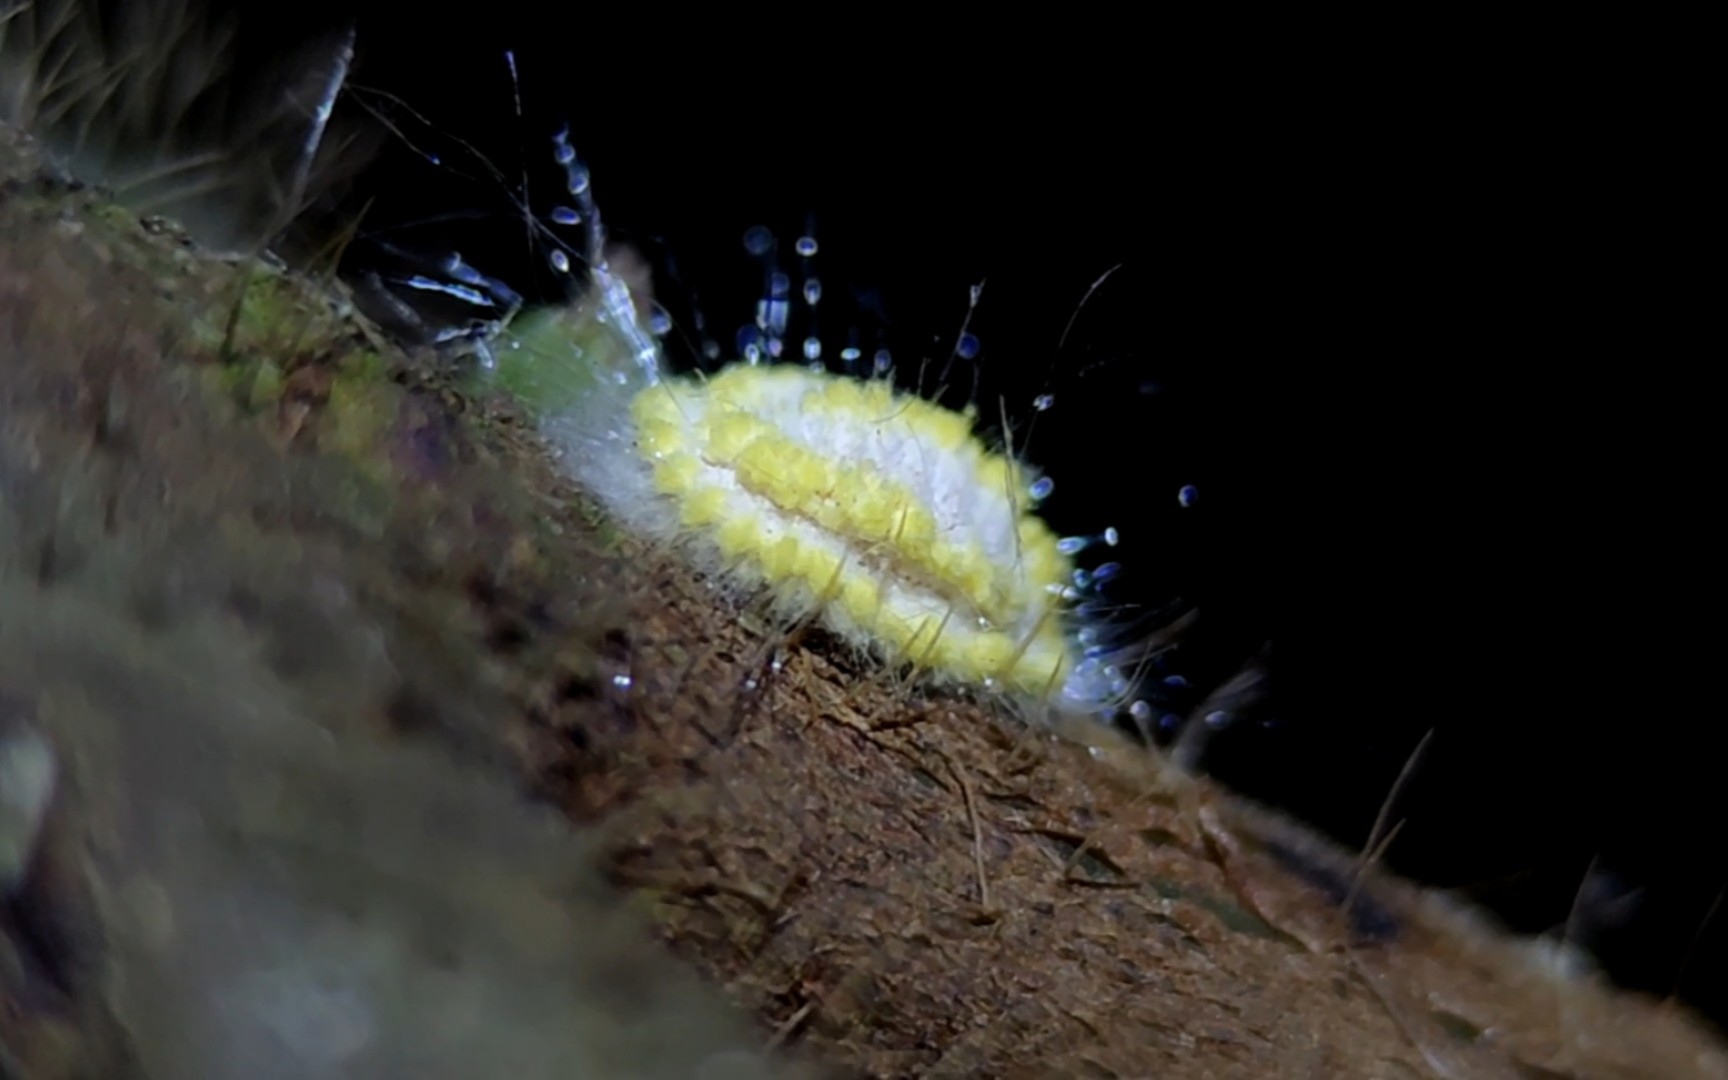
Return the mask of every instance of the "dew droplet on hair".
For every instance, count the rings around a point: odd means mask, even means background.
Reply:
[[[1132,721],[1139,736],[1147,745],[1156,742],[1156,728],[1152,721],[1153,711],[1149,703],[1143,700],[1137,699],[1128,706],[1127,712]]]
[[[788,319],[789,305],[783,300],[766,300],[758,301],[756,323],[770,337],[778,337],[784,333]]]
[[[774,248],[774,238],[772,232],[763,225],[755,225],[746,230],[743,239],[744,248],[751,256],[762,257],[768,255]]]

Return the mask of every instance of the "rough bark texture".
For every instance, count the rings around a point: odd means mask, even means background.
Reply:
[[[1091,724],[1051,732],[997,706],[908,688],[817,632],[788,634],[663,552],[615,535],[564,480],[513,407],[463,390],[428,362],[399,355],[324,286],[192,249],[169,225],[141,222],[42,170],[19,136],[0,131],[0,763],[45,739],[53,752],[48,813],[11,815],[0,940],[0,1075],[627,1075],[766,1075],[789,1066],[756,1051],[776,1046],[836,1075],[1728,1077],[1723,1046],[1687,1013],[1580,978],[1443,899],[1373,873],[1300,827],[1171,770]],[[286,1009],[302,983],[268,983],[277,998],[237,998],[235,988],[318,950],[376,961],[319,970],[345,993]],[[759,1021],[749,1035],[651,942],[645,926]],[[513,789],[560,808],[578,829],[550,828]]]

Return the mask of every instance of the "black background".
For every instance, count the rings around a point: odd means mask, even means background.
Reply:
[[[1034,392],[1056,392],[1029,453],[1058,480],[1049,509],[1064,530],[1123,529],[1124,603],[1197,605],[1202,618],[1171,669],[1211,686],[1271,641],[1272,695],[1211,741],[1206,768],[1358,845],[1411,750],[1430,729],[1434,739],[1397,808],[1407,823],[1387,859],[1412,877],[1465,891],[1523,932],[1558,931],[1590,866],[1602,872],[1578,914],[1613,975],[1658,994],[1668,993],[1725,877],[1713,700],[1716,588],[1705,578],[1721,487],[1705,448],[1712,410],[1702,347],[1687,328],[1703,309],[1687,235],[1696,228],[1683,156],[1623,93],[1611,65],[1525,76],[1529,54],[1448,58],[1388,36],[1369,55],[1325,46],[1326,28],[977,25],[944,42],[852,7],[698,28],[662,11],[627,29],[554,7],[495,3],[440,22],[361,8],[355,84],[409,101],[439,136],[467,140],[546,209],[557,194],[548,136],[567,120],[613,235],[677,269],[659,291],[687,334],[692,293],[723,343],[750,315],[763,275],[740,244],[746,228],[766,224],[786,242],[814,223],[829,348],[851,326],[887,334],[902,376],[948,357],[974,283],[987,281],[971,325],[982,350],[956,381],[990,412],[1001,394],[1018,422]],[[343,206],[366,205],[365,233],[463,255],[531,292],[549,285],[503,192],[452,153],[439,168],[393,143]],[[348,5],[247,14],[241,48],[266,51],[357,13]],[[1706,925],[1681,990],[1721,1016],[1724,930]],[[1190,482],[1201,498],[1184,511],[1175,491]]]

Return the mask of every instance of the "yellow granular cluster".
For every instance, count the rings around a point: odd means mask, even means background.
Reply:
[[[675,501],[683,528],[711,542],[728,567],[771,584],[790,607],[816,611],[831,628],[897,661],[962,681],[1043,697],[1062,684],[1075,663],[1056,608],[1073,568],[1047,526],[1029,511],[1018,466],[978,442],[969,417],[894,391],[887,383],[830,375],[788,365],[733,365],[704,382],[668,379],[643,389],[630,405],[639,451],[650,465],[654,491]]]

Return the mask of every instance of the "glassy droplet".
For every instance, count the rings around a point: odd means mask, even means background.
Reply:
[[[874,371],[878,375],[886,374],[892,367],[891,353],[886,349],[879,349],[875,354],[873,360]]]
[[[814,361],[820,358],[822,351],[821,339],[811,336],[806,338],[803,344],[803,352],[806,359]]]
[[[786,328],[790,305],[784,300],[758,302],[757,324],[775,335],[783,334]]]
[[[804,283],[803,290],[804,299],[808,304],[815,305],[821,299],[822,291],[820,281],[816,279],[810,279]]]
[[[1040,478],[1030,486],[1030,494],[1033,500],[1042,500],[1046,498],[1052,493],[1054,486],[1054,480],[1048,476]]]
[[[753,256],[763,256],[769,253],[774,245],[774,238],[772,232],[764,226],[759,225],[749,228],[744,235],[743,241],[746,251]]]
[[[1120,541],[1120,535],[1118,530],[1114,527],[1108,527],[1101,536],[1107,546],[1114,547],[1118,545]]]
[[[976,336],[968,332],[960,335],[956,345],[956,354],[962,359],[972,360],[979,351],[979,342]]]
[[[1049,393],[1043,393],[1033,399],[1033,406],[1036,411],[1041,412],[1046,411],[1052,407],[1054,403],[1054,395]]]
[[[841,351],[840,355],[841,359],[849,364],[856,362],[861,356],[861,350],[856,347],[849,346]]]
[[[554,249],[549,257],[552,265],[559,273],[570,273],[570,262],[568,257],[563,250]]]
[[[1192,508],[1197,501],[1198,492],[1196,487],[1190,483],[1179,488],[1178,496],[1179,504],[1184,508]]]
[[[671,330],[671,319],[664,310],[657,308],[650,313],[648,320],[648,328],[651,334],[658,336],[663,336]]]
[[[569,207],[559,206],[553,209],[550,216],[553,224],[569,226],[581,223],[581,216],[577,211]]]
[[[1090,542],[1088,537],[1067,537],[1059,540],[1057,546],[1060,553],[1066,555],[1076,554],[1085,549]]]
[[[814,256],[818,250],[818,245],[816,239],[810,236],[800,236],[795,243],[795,249],[798,255],[804,257]]]
[[[790,278],[785,273],[777,271],[770,275],[769,284],[769,296],[775,299],[780,299],[786,297],[790,290]]]

